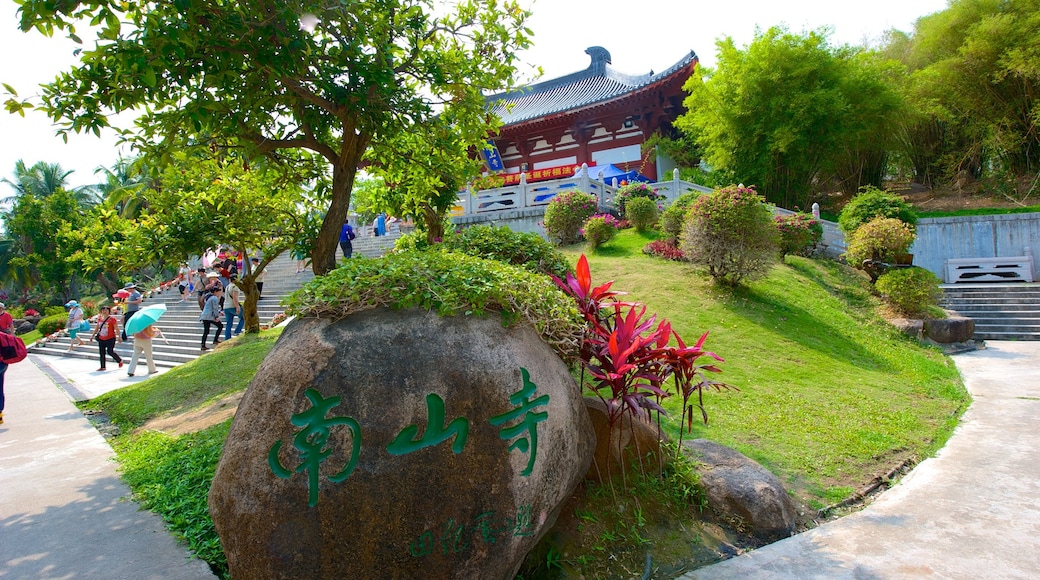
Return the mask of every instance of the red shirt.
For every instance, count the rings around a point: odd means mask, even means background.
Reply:
[[[100,340],[107,340],[115,338],[117,330],[117,322],[114,316],[110,316],[106,319],[99,322],[99,328],[97,334],[97,338]]]
[[[5,332],[11,332],[13,324],[13,319],[11,315],[5,310],[0,316],[0,331]]]

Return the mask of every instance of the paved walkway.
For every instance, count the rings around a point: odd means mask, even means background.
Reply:
[[[782,579],[1035,578],[1040,574],[1040,396],[1040,342],[990,342],[988,350],[954,356],[974,401],[960,426],[937,457],[926,460],[864,510],[799,535],[683,576],[687,579],[760,578]],[[159,518],[126,500],[129,491],[117,476],[111,448],[71,403],[70,398],[89,398],[137,380],[116,369],[97,374],[93,362],[47,358],[50,376],[29,358],[6,372],[6,423],[0,426],[0,578],[81,579],[194,579],[213,578],[205,564],[195,559],[165,531]],[[57,389],[52,374],[64,386]]]
[[[5,423],[0,426],[0,578],[23,579],[117,579],[196,580],[214,577],[205,563],[189,556],[188,551],[167,532],[160,518],[127,500],[130,492],[118,477],[112,449],[72,403],[71,397],[86,398],[141,380],[144,376],[127,377],[124,369],[111,368],[107,373],[96,373],[97,361],[45,357],[47,362],[55,365],[68,394],[30,358],[9,367],[5,379]]]
[[[974,401],[946,446],[934,458],[926,459],[896,485],[863,510],[820,527],[726,561],[683,575],[683,579],[865,579],[941,578],[962,579],[991,578],[1040,578],[1040,363],[1040,342],[992,341],[987,350],[953,356]]]

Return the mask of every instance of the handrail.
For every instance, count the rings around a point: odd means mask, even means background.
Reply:
[[[572,177],[528,183],[524,172],[520,176],[520,182],[516,185],[482,190],[472,193],[468,190],[459,194],[458,203],[453,207],[450,215],[454,217],[471,216],[492,212],[508,210],[515,210],[545,206],[561,192],[577,190],[597,196],[601,208],[614,208],[614,197],[619,187],[615,178],[610,185],[604,182],[602,171],[596,179],[590,177],[590,169],[587,164],[582,164],[581,168]],[[665,197],[665,202],[669,203],[687,191],[712,192],[709,188],[679,179],[679,169],[674,169],[672,180],[647,184]]]

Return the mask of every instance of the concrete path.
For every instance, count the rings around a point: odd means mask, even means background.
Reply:
[[[948,578],[953,579],[1001,578],[1040,578],[1040,342],[989,341],[987,350],[953,356],[974,401],[946,446],[933,458],[925,460],[897,484],[863,510],[820,527],[726,561],[683,575],[683,579],[858,579]]]
[[[204,562],[191,558],[186,548],[172,537],[159,517],[128,500],[130,492],[117,475],[112,448],[76,408],[67,394],[29,358],[8,368],[5,379],[5,423],[0,426],[0,578],[23,579],[130,579],[195,580],[215,577]],[[94,373],[98,362],[63,358],[55,363],[64,383],[77,398],[88,398],[145,377],[127,377],[124,369],[111,368],[107,373]]]

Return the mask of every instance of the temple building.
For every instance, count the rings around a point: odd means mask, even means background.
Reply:
[[[634,171],[654,182],[668,177],[673,166],[666,158],[641,154],[641,144],[658,130],[668,136],[672,130],[671,124],[683,111],[683,85],[693,72],[699,58],[692,51],[664,72],[630,76],[612,68],[610,52],[601,47],[590,47],[585,51],[592,59],[587,69],[510,92],[487,96],[488,107],[504,121],[499,134],[492,139],[496,149],[486,155],[489,170],[504,172],[508,183],[518,179],[521,172],[526,172],[529,182],[569,175],[584,162],[589,165],[593,176],[602,173],[607,176],[629,174]]]

